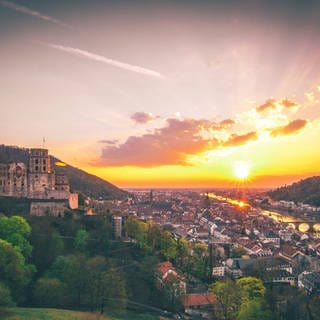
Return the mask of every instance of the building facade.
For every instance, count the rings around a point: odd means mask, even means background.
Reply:
[[[47,204],[47,206],[38,203],[35,205],[31,205],[30,214],[43,215],[48,211],[48,207],[57,208],[61,208],[58,210],[51,210],[53,215],[56,215],[56,212],[61,212],[63,206],[73,209],[78,208],[78,195],[70,193],[70,187],[68,177],[62,174],[56,174],[51,166],[51,159],[47,149],[39,148],[34,148],[29,150],[29,156],[28,163],[17,162],[9,163],[0,163],[0,196],[24,197],[37,200],[44,200]],[[55,203],[51,205],[50,201]]]

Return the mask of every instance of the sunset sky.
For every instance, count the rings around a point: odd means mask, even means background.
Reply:
[[[238,184],[237,172],[243,167],[248,173],[245,184],[250,187],[272,187],[295,181],[307,176],[320,175],[320,1],[276,1],[264,0],[239,1],[164,0],[64,1],[12,1],[0,0],[0,94],[1,116],[0,144],[34,147],[42,146],[43,136],[50,153],[70,164],[97,175],[121,187],[229,187]]]

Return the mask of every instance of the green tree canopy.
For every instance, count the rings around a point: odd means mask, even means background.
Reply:
[[[235,282],[229,279],[223,281],[219,281],[210,285],[209,287],[209,291],[214,293],[217,298],[217,303],[215,306],[215,316],[219,319],[228,320],[232,320],[236,319],[240,306],[243,293],[241,287]]]
[[[23,291],[25,287],[29,282],[34,271],[35,271],[33,266],[25,264],[25,260],[23,256],[20,251],[15,248],[12,244],[5,240],[0,239],[0,280],[3,284],[9,288],[12,294],[15,301],[20,300],[24,297]]]
[[[23,255],[27,259],[31,257],[32,247],[28,240],[31,230],[30,226],[24,218],[19,216],[14,216],[10,217],[0,217],[0,239],[6,240],[19,250]]]
[[[2,283],[0,281],[0,309],[4,307],[10,307],[14,306],[14,305],[9,288]]]
[[[47,307],[61,307],[66,306],[65,293],[65,287],[63,283],[59,279],[53,278],[48,278],[44,277],[39,279],[38,279],[35,285],[33,293],[33,301],[36,306]]]
[[[84,253],[86,252],[88,244],[88,241],[89,235],[87,231],[83,229],[81,229],[77,231],[76,237],[74,242],[74,246],[77,251]]]
[[[268,320],[272,319],[272,317],[271,312],[267,309],[265,304],[263,300],[260,298],[255,298],[242,303],[237,317],[237,320]]]
[[[243,291],[243,293],[247,299],[251,300],[257,298],[263,298],[266,292],[266,289],[261,279],[260,279],[253,277],[245,277],[237,280],[236,283]]]

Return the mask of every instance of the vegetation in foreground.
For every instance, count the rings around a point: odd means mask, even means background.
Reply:
[[[135,241],[122,242],[112,238],[111,215],[84,217],[80,216],[75,219],[68,215],[62,218],[21,216],[4,216],[0,217],[0,309],[3,313],[0,318],[6,320],[96,319],[101,314],[105,314],[114,320],[148,320],[159,319],[164,310],[175,312],[182,310],[180,296],[175,294],[176,285],[174,281],[160,289],[155,274],[156,267],[160,261],[170,260],[176,268],[191,279],[201,279],[217,297],[212,316],[219,320],[248,320],[252,319],[275,320],[314,320],[319,313],[320,301],[318,297],[308,297],[296,288],[287,286],[264,286],[263,275],[257,271],[254,277],[248,277],[237,280],[214,281],[211,277],[208,248],[202,244],[191,244],[184,239],[175,240],[169,231],[154,224],[140,221],[132,217],[128,218],[125,225],[125,233]],[[63,309],[95,312],[84,318],[65,317],[59,318],[59,311],[61,316],[67,316],[66,311],[56,310]],[[14,309],[15,306],[23,307],[56,308],[58,309]],[[139,308],[139,314],[128,312],[127,307]],[[46,310],[57,313],[53,317],[45,315]],[[149,314],[150,310],[160,313],[156,315]],[[39,317],[31,312],[40,312]]]

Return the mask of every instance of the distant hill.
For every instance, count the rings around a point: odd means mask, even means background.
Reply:
[[[283,200],[290,201],[301,202],[316,206],[320,206],[320,176],[314,176],[300,181],[288,186],[284,186],[274,190],[268,192],[268,195],[275,200]]]
[[[124,198],[128,193],[120,189],[114,185],[96,176],[90,174],[82,170],[67,164],[65,167],[60,167],[53,165],[54,168],[57,173],[62,173],[66,174],[69,179],[71,190],[78,192],[90,197],[108,199],[115,199]],[[12,146],[0,145],[0,163],[21,162],[28,163],[28,155],[29,149]],[[53,164],[60,160],[52,156],[51,160]]]

